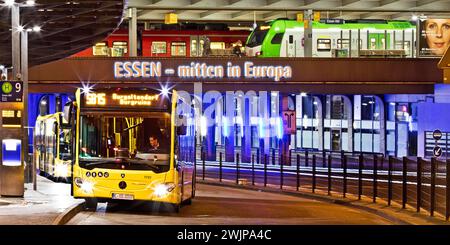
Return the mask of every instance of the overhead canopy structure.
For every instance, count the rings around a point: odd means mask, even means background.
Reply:
[[[129,6],[138,8],[138,20],[143,21],[159,21],[164,20],[165,13],[173,13],[178,14],[179,21],[228,22],[239,22],[266,21],[278,18],[296,18],[296,14],[304,10],[310,9],[321,11],[324,18],[363,19],[410,19],[414,15],[422,15],[435,18],[448,18],[450,14],[450,0],[213,0],[129,0]]]
[[[122,21],[125,6],[124,0],[104,0],[100,1],[84,0],[71,1],[45,0],[36,0],[34,5],[28,7],[25,0],[20,1],[16,0],[15,2],[20,4],[20,21],[24,28],[32,28],[37,25],[42,29],[37,33],[32,32],[28,35],[29,45],[29,61],[30,65],[40,64],[66,57],[85,49],[94,43],[108,36]],[[11,65],[11,19],[10,9],[5,3],[5,1],[0,0],[0,64],[7,66]]]

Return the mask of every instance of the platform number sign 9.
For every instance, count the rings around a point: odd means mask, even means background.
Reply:
[[[22,82],[20,81],[1,81],[1,102],[22,102],[23,90]]]

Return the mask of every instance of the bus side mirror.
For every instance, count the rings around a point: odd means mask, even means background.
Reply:
[[[187,133],[187,120],[186,116],[180,114],[178,122],[178,126],[176,127],[177,133],[177,135],[186,135]]]

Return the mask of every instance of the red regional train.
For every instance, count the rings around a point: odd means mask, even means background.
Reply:
[[[243,55],[245,51],[243,47],[250,32],[243,30],[142,30],[138,36],[138,55],[146,57],[189,57],[212,56],[230,56]],[[124,29],[119,29],[103,41],[96,44],[92,47],[73,55],[72,57],[90,57],[94,56],[113,57],[117,57],[128,56],[128,30]]]

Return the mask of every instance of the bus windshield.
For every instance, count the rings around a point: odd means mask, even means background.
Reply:
[[[79,148],[80,166],[88,168],[90,167],[98,167],[114,169],[119,168],[125,169],[144,170],[150,169],[155,166],[169,165],[170,143],[170,114],[165,112],[137,113],[100,113],[82,114],[80,120],[80,146]]]
[[[255,47],[261,45],[264,40],[264,39],[268,32],[268,29],[263,30],[257,29],[256,30],[252,32],[250,37],[247,43],[247,46],[250,47]]]

